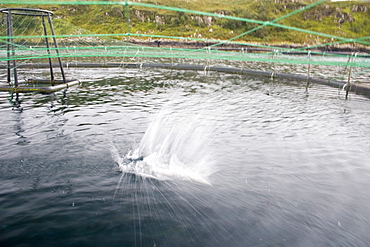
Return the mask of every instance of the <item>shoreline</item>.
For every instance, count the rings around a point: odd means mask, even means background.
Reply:
[[[302,53],[307,53],[307,50],[314,52],[325,52],[336,53],[346,55],[350,55],[353,53],[361,53],[370,55],[370,47],[362,45],[356,44],[356,46],[351,45],[347,43],[338,45],[338,44],[331,45],[327,46],[317,47],[310,49],[304,49],[308,45],[300,44],[284,44],[264,43],[250,42],[252,43],[238,44],[231,44],[227,43],[221,44],[217,46],[212,47],[211,49],[218,50],[233,51],[242,50],[253,52],[265,52],[272,51],[277,48],[285,49],[289,50],[300,49]],[[200,49],[215,45],[224,42],[222,41],[217,42],[195,41],[177,41],[166,39],[167,40],[156,39],[158,40],[147,41],[135,39],[131,39],[127,41],[132,44],[152,47],[177,48]]]
[[[86,37],[80,37],[78,38],[63,38],[58,41],[59,46],[71,47],[82,46],[109,46],[117,44],[130,44],[140,46],[165,48],[200,49],[207,49],[225,51],[265,52],[273,52],[277,49],[283,49],[279,52],[294,54],[305,54],[309,51],[313,53],[334,53],[342,55],[354,55],[354,53],[359,53],[365,56],[370,56],[370,46],[367,46],[355,43],[334,44],[328,45],[313,44],[287,43],[247,42],[245,43],[229,43],[225,40],[213,41],[176,40],[170,39],[164,39],[160,38],[156,39],[143,39],[131,38],[120,40],[111,40],[93,39]],[[37,46],[38,42],[34,42],[22,42],[22,46]]]

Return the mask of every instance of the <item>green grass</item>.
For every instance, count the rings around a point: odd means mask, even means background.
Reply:
[[[117,5],[17,5],[19,7],[28,7],[52,10],[54,14],[56,34],[67,34],[84,32],[99,33],[125,33],[129,31],[135,33],[188,37],[194,36],[194,32],[197,37],[228,40],[259,25],[255,24],[220,18],[212,17],[212,23],[205,23],[203,17],[188,13],[184,13],[158,9],[152,9],[130,5],[128,14],[125,6]],[[353,38],[368,36],[370,28],[370,4],[365,2],[353,2],[349,3],[339,2],[334,3],[330,1],[277,22],[285,25],[338,36]],[[271,21],[312,3],[304,0],[298,2],[284,1],[277,3],[273,0],[256,1],[252,0],[233,0],[225,1],[203,0],[141,0],[141,3],[147,3],[202,11],[265,21]],[[318,40],[328,42],[329,38],[322,38],[302,33],[267,26],[241,37],[237,41],[249,42],[298,43],[315,44]],[[27,22],[18,22],[18,30],[29,28]],[[128,30],[127,16],[130,16],[130,27]],[[340,15],[347,17],[339,23]],[[1,4],[0,7],[16,7],[8,5]],[[353,12],[353,5],[360,6]],[[5,24],[3,20],[0,24],[3,28]],[[4,27],[1,31],[4,36]],[[368,11],[363,11],[365,6]]]

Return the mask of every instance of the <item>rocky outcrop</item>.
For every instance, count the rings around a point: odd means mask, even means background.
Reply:
[[[368,11],[368,6],[364,5],[353,5],[351,9],[352,12],[362,12],[367,13]]]
[[[338,25],[339,26],[343,24],[345,22],[350,22],[350,23],[354,21],[354,19],[352,15],[344,12],[341,12],[340,10],[338,11],[334,14],[334,23],[335,21]]]
[[[366,13],[368,11],[368,7],[365,5],[353,5],[349,12],[337,7],[326,5],[324,5],[319,7],[314,10],[311,10],[303,13],[303,16],[304,20],[315,20],[321,22],[326,18],[332,16],[334,19],[334,23],[336,23],[339,27],[346,22],[351,23],[355,21],[354,16],[350,13],[362,12]]]

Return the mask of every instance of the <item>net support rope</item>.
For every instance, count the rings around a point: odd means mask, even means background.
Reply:
[[[322,52],[313,50],[322,47],[344,44],[370,46],[370,36],[355,38],[347,38],[280,24],[277,22],[292,16],[329,1],[330,0],[319,0],[271,21],[263,21],[195,10],[130,1],[80,1],[4,0],[0,0],[1,4],[49,5],[111,5],[124,6],[126,13],[127,33],[107,33],[99,34],[91,33],[85,30],[81,33],[76,34],[48,35],[41,34],[29,35],[0,36],[0,43],[4,45],[11,45],[16,48],[15,56],[4,49],[0,49],[0,61],[7,62],[11,60],[28,61],[37,59],[64,58],[112,57],[151,58],[187,59],[205,60],[221,60],[251,62],[263,62],[277,64],[297,64],[347,67],[354,67],[370,69],[370,59],[368,54],[343,54]],[[152,34],[131,33],[130,14],[130,7],[138,7],[148,9],[157,9],[175,12],[179,12],[201,16],[207,16],[255,24],[259,26],[237,35],[227,40],[221,41],[216,39],[184,37]],[[261,45],[235,41],[240,38],[267,26],[275,27],[330,39],[331,42],[304,47],[288,48],[266,45]],[[153,47],[131,44],[127,42],[116,40],[120,38],[129,39],[133,37],[163,39],[183,41],[193,41],[213,44],[199,49],[164,47]],[[82,39],[90,37],[104,40],[109,38],[116,42],[107,42],[107,44],[91,45],[80,44],[56,48],[47,48],[40,46],[31,47],[14,40],[60,39]],[[232,51],[226,51],[218,48],[225,44],[245,47],[240,50]],[[253,53],[243,51],[251,47],[266,49],[267,52]],[[348,59],[352,57],[362,57],[362,59]]]

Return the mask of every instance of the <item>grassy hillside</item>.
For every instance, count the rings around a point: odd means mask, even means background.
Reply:
[[[124,5],[42,5],[38,6],[32,5],[21,5],[21,7],[41,8],[54,11],[54,22],[57,34],[65,34],[82,32],[101,33],[123,33],[130,32],[136,34],[176,36],[195,38],[207,38],[227,40],[258,26],[257,24],[200,15],[134,6],[129,6],[129,13]],[[343,37],[354,38],[368,36],[370,28],[370,3],[362,2],[332,2],[328,1],[315,7],[282,20],[277,23]],[[183,8],[239,17],[264,21],[270,21],[311,4],[311,0],[233,0],[225,1],[203,0],[141,0],[141,3],[146,3]],[[298,43],[313,44],[319,42],[329,42],[329,39],[274,27],[266,26],[236,40],[249,42]],[[29,22],[19,21],[20,28],[24,27],[24,34],[31,31]],[[1,4],[0,7],[16,7],[14,6]],[[127,16],[130,20],[130,25],[127,24]],[[6,25],[3,20],[0,25]]]

